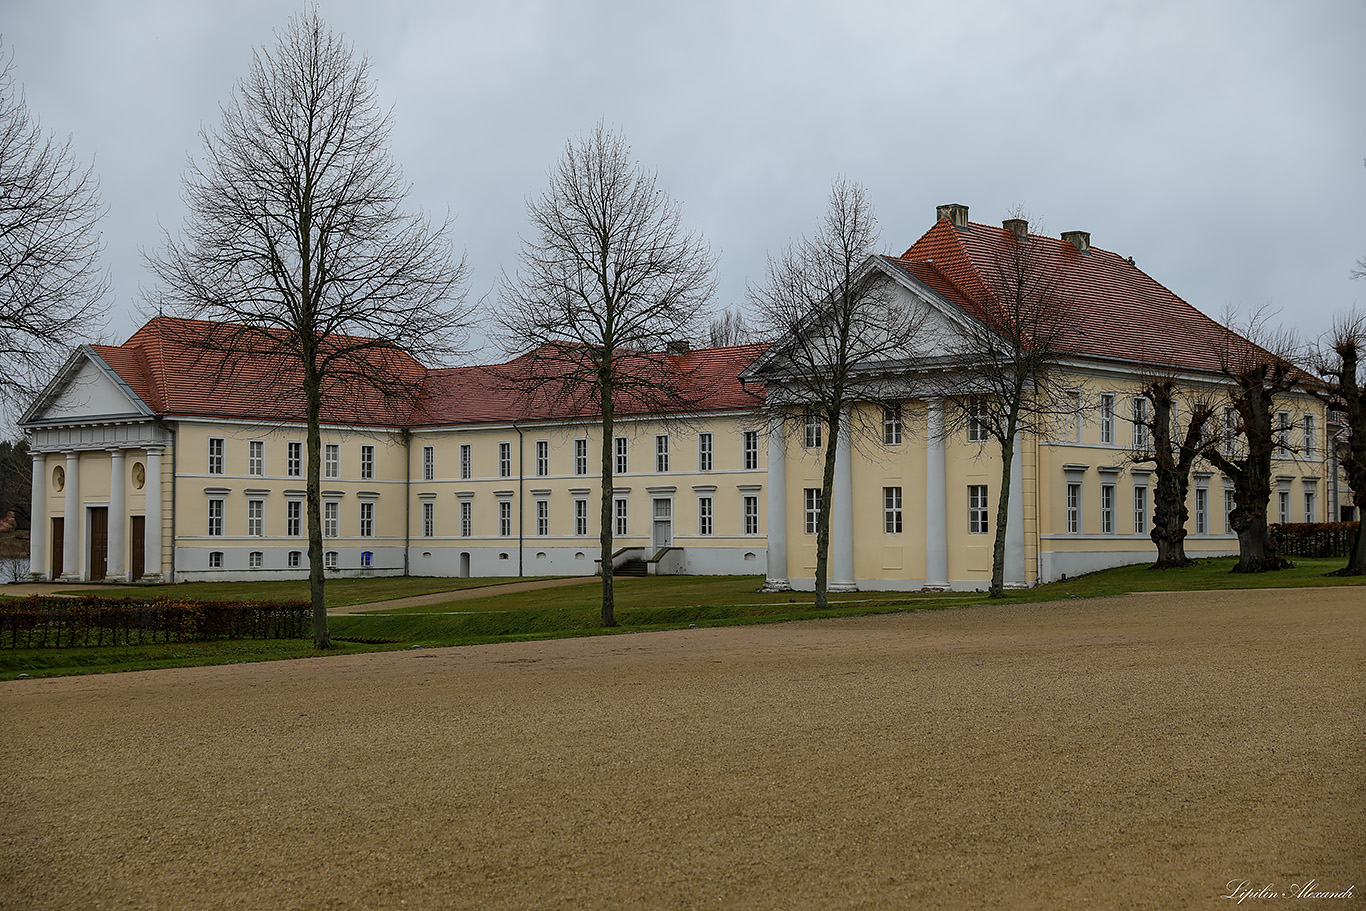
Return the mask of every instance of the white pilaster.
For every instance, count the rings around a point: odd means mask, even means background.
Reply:
[[[1013,454],[1010,479],[1009,511],[1005,544],[1004,583],[1008,586],[1021,586],[1026,585],[1024,544],[1023,459],[1023,448],[1018,433],[1013,440]]]
[[[769,429],[768,438],[767,509],[767,561],[765,590],[776,591],[786,591],[791,589],[788,573],[785,450],[787,427],[780,416]]]
[[[79,453],[74,451],[65,453],[65,479],[63,557],[64,570],[61,581],[78,581],[82,578],[81,527],[79,479]]]
[[[124,450],[120,448],[109,449],[111,457],[110,492],[110,503],[108,513],[108,526],[106,568],[107,578],[112,581],[127,581],[124,563],[126,516],[126,478]]]
[[[147,463],[145,475],[145,534],[144,579],[155,581],[160,580],[162,565],[162,449],[150,448],[147,451]]]
[[[847,408],[842,416],[840,428],[831,442],[836,448],[836,457],[832,495],[831,537],[830,544],[832,560],[828,591],[857,591],[854,577],[853,558],[854,551],[851,446],[851,411]]]
[[[928,412],[926,450],[926,512],[925,519],[926,557],[926,588],[945,588],[949,585],[948,571],[946,464],[943,400],[935,398],[928,401]]]
[[[30,577],[36,580],[46,576],[47,543],[50,531],[47,515],[46,464],[45,453],[35,451],[32,455],[32,479],[30,512],[31,520],[30,545]]]

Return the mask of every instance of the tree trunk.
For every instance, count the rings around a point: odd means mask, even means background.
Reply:
[[[306,487],[310,592],[314,623],[314,648],[319,649],[331,648],[324,591],[323,538],[321,511],[321,408],[322,402],[321,379],[309,361],[304,368],[304,385],[307,427],[306,442],[307,482]]]
[[[1014,455],[1014,435],[1001,443],[1002,453],[1002,466],[1001,483],[997,506],[992,565],[992,577],[988,596],[995,598],[1004,597],[1004,566],[1009,504],[1010,481]]]
[[[1163,569],[1183,567],[1192,563],[1184,551],[1184,540],[1187,535],[1186,524],[1188,517],[1186,502],[1189,486],[1188,476],[1169,468],[1164,469],[1159,462],[1154,500],[1153,522],[1150,535],[1157,548],[1157,561],[1152,568]]]
[[[821,501],[817,524],[817,544],[814,606],[818,609],[828,608],[829,546],[833,483],[837,453],[837,436],[840,431],[839,408],[832,410],[836,417],[828,421],[822,478]]]
[[[617,626],[614,613],[614,569],[612,563],[614,535],[613,521],[614,455],[614,407],[611,382],[600,382],[601,428],[601,463],[600,542],[602,589],[601,618],[602,626],[608,628]],[[652,515],[647,517],[652,522]]]

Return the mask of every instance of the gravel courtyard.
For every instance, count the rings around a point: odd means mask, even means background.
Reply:
[[[1357,908],[1366,894],[1366,589],[1141,595],[728,629],[693,630],[0,684],[0,909],[893,908],[1235,908],[1237,889],[1347,891],[1345,899],[1248,898],[1240,907]]]

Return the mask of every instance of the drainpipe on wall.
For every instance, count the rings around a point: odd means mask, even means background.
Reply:
[[[404,441],[405,453],[405,544],[403,560],[403,575],[407,578],[410,574],[411,526],[411,496],[410,492],[411,480],[411,433],[406,427],[400,431]]]
[[[515,420],[511,425],[519,435],[518,456],[518,490],[517,503],[519,554],[518,564],[519,568],[519,578],[524,575],[524,561],[523,492],[524,472],[523,461],[523,433]]]
[[[171,535],[172,553],[170,579],[172,583],[176,582],[176,565],[177,543],[176,530],[178,497],[177,490],[178,468],[178,422],[171,427],[172,441],[172,455],[171,459],[172,471],[172,482]],[[160,553],[156,557],[159,566],[160,560]]]

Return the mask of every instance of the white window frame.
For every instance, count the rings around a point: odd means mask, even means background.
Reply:
[[[1236,534],[1236,530],[1233,526],[1231,518],[1231,514],[1237,506],[1235,492],[1234,490],[1226,487],[1224,490],[1224,500],[1225,534]]]
[[[421,531],[421,537],[434,537],[435,515],[435,501],[427,500],[422,502]]]
[[[583,476],[588,474],[588,440],[585,438],[578,438],[574,440],[574,474],[577,476]]]
[[[366,538],[374,537],[375,525],[375,503],[371,501],[362,501],[359,506],[358,536]]]
[[[435,477],[435,447],[432,445],[424,445],[422,448],[422,479],[425,481],[432,481]]]
[[[252,476],[263,476],[264,472],[264,441],[258,440],[253,440],[248,442],[248,474]]]
[[[548,476],[550,472],[549,467],[549,444],[548,440],[538,440],[535,444],[536,459],[535,457],[536,476],[541,477]]]
[[[340,512],[340,502],[335,500],[323,502],[323,533],[325,538],[339,538]]]
[[[287,441],[287,476],[292,477],[301,477],[303,472],[303,443],[300,441]]]
[[[248,555],[248,568],[261,568],[263,564],[263,551],[251,551]]]
[[[809,449],[820,448],[822,444],[822,423],[820,414],[815,407],[806,407],[804,414],[804,448]]]
[[[1316,487],[1312,485],[1305,485],[1303,492],[1305,512],[1305,517],[1304,521],[1307,523],[1313,523],[1317,522],[1317,495]]]
[[[247,535],[253,537],[262,537],[264,533],[264,499],[254,498],[247,501]]]
[[[221,475],[225,474],[225,438],[211,437],[208,440],[208,451],[207,474]]]
[[[1101,483],[1101,493],[1100,510],[1101,534],[1115,534],[1115,513],[1116,485],[1112,483]]]
[[[225,519],[225,500],[221,497],[209,497],[207,508],[207,535],[211,537],[224,537]]]
[[[1195,491],[1195,521],[1197,534],[1209,534],[1209,504],[1208,489],[1203,487],[1197,487]]]
[[[287,568],[299,568],[302,564],[302,552],[297,550],[288,551],[287,562]]]
[[[670,471],[669,434],[658,434],[655,436],[656,448],[656,473],[666,473]]]
[[[462,498],[459,502],[459,533],[461,537],[471,537],[473,533],[472,525],[473,513],[473,503],[471,498]]]
[[[759,535],[759,497],[754,495],[743,495],[742,500],[743,532],[746,536]]]
[[[623,436],[618,436],[614,438],[614,453],[615,459],[614,474],[619,475],[623,475],[627,473],[628,469],[628,455],[627,438]]]
[[[968,406],[968,416],[967,437],[969,442],[975,442],[979,443],[988,441],[990,435],[985,421],[986,413],[986,403],[983,396],[974,395],[969,397]]]
[[[1278,516],[1280,525],[1289,524],[1291,519],[1290,494],[1289,489],[1283,489],[1278,491]]]
[[[222,568],[224,560],[224,553],[221,551],[213,551],[208,554],[208,564],[209,568]]]
[[[338,566],[338,551],[324,551],[324,568],[335,570]]]
[[[472,445],[468,443],[462,443],[459,447],[459,462],[460,478],[464,480],[472,479]]]
[[[988,485],[968,485],[968,534],[989,534],[990,529],[989,504],[989,490]]]
[[[587,498],[575,497],[574,502],[575,532],[576,536],[586,536],[588,533],[588,502]]]
[[[286,501],[286,536],[301,536],[303,525],[303,511],[304,501],[295,499]]]
[[[1276,457],[1280,459],[1289,459],[1292,454],[1290,443],[1291,424],[1289,412],[1279,410],[1276,414],[1275,447]]]
[[[1077,481],[1066,482],[1065,497],[1065,526],[1067,534],[1081,534],[1081,526],[1082,483]]]
[[[742,432],[743,465],[745,470],[757,470],[759,466],[758,443],[758,430],[747,430]]]
[[[499,529],[500,537],[510,537],[512,533],[512,502],[506,498],[499,501]]]
[[[1133,496],[1134,514],[1134,533],[1147,535],[1150,530],[1150,504],[1149,489],[1146,484],[1135,484]]]
[[[1302,417],[1303,423],[1303,437],[1302,456],[1312,459],[1317,457],[1316,419],[1313,413],[1304,413]]]
[[[822,499],[822,488],[804,488],[805,534],[816,534],[818,529],[819,515]]]
[[[615,497],[614,502],[615,534],[622,537],[627,536],[628,532],[628,499],[625,497]]]
[[[1111,393],[1103,393],[1100,397],[1100,414],[1099,419],[1100,441],[1101,445],[1114,445],[1116,441],[1115,432],[1115,395]]]
[[[363,480],[371,480],[374,478],[375,466],[375,446],[371,444],[363,444],[360,448],[360,478]]]
[[[903,436],[903,430],[902,407],[900,403],[883,405],[883,445],[901,445]]]
[[[1145,451],[1151,448],[1151,436],[1150,429],[1147,424],[1149,401],[1145,396],[1134,396],[1132,400],[1133,448],[1140,451]]]
[[[511,443],[508,441],[501,441],[498,443],[499,463],[499,476],[504,478],[511,477],[512,473],[511,458]]]
[[[340,478],[340,444],[334,443],[328,443],[324,445],[324,477],[331,479]]]
[[[709,432],[703,432],[698,434],[698,472],[708,472],[713,470],[713,434]]]
[[[548,499],[542,498],[536,499],[536,535],[539,537],[545,537],[549,536],[549,503]]]
[[[883,488],[884,522],[884,534],[903,534],[903,491],[901,486],[888,486]]]
[[[698,497],[698,535],[703,536],[711,536],[714,532],[714,506],[713,497],[708,495]]]

